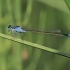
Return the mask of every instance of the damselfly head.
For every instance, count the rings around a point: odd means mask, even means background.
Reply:
[[[8,28],[11,28],[13,26],[9,25]]]
[[[7,30],[11,30],[12,26],[10,24],[7,29]]]

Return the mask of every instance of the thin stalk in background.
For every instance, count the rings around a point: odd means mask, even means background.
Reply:
[[[17,25],[20,25],[21,23],[21,0],[14,0],[14,15]]]
[[[24,19],[22,23],[23,24],[26,26],[28,24],[30,17],[32,9],[32,4],[33,0],[28,0],[27,3],[27,7]],[[23,16],[24,16],[24,15],[23,14]]]
[[[12,9],[11,0],[6,0],[7,2],[7,9],[10,16],[11,17],[10,24],[14,24],[13,15]]]
[[[4,53],[5,49],[3,46],[3,44],[4,40],[2,39],[0,39],[0,44],[1,42],[0,47],[1,45],[0,50],[0,70],[5,70],[6,68],[6,62],[5,57],[3,53]],[[0,32],[2,32],[2,30],[1,26],[3,22],[3,17],[2,19],[3,12],[2,14],[3,9],[2,4],[2,0],[0,0]]]

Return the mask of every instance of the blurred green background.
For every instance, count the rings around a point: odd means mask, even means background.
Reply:
[[[59,29],[63,32],[61,33],[70,33],[70,13],[64,1],[65,0],[0,0],[0,32],[5,34],[9,34],[8,33],[6,29],[9,24],[15,26],[15,25],[19,25],[25,28],[36,29],[52,30]],[[70,59],[65,57],[61,56],[42,50],[29,46],[12,41],[2,38],[0,38],[0,70],[70,70]],[[68,53],[70,53],[70,38],[68,37],[62,37],[58,36],[48,35],[41,34],[28,32],[29,33],[24,33],[23,38],[25,40],[36,43],[42,45],[52,48]],[[21,35],[17,36],[18,37]]]

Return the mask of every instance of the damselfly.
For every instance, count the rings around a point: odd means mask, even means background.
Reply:
[[[58,30],[49,31],[37,30],[29,29],[25,29],[20,26],[13,26],[9,25],[7,29],[12,32],[11,33],[15,34],[14,35],[17,33],[18,33],[31,32],[41,33],[46,34],[50,34],[60,36],[65,36],[70,37],[70,34],[65,34],[61,32],[61,30],[56,29]]]

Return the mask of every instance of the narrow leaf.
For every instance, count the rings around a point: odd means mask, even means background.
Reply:
[[[69,10],[70,10],[70,0],[64,0]]]
[[[0,33],[0,37],[11,40],[17,42],[31,46],[37,48],[47,51],[60,55],[65,57],[70,58],[70,54],[65,53],[51,48],[40,45],[30,42],[23,40],[22,40],[18,38],[14,38],[10,36]]]

